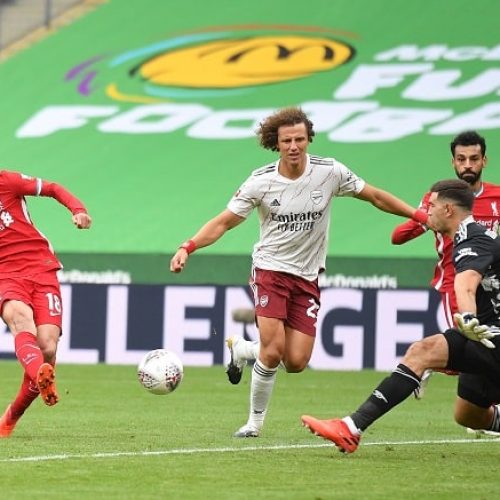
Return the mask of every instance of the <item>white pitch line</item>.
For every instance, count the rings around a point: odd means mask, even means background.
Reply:
[[[0,459],[0,463],[29,462],[51,461],[77,459],[93,459],[108,458],[144,456],[160,456],[186,454],[217,453],[233,453],[259,451],[288,450],[295,449],[309,449],[329,447],[333,448],[333,444],[327,443],[322,444],[284,445],[257,446],[237,447],[205,448],[185,448],[153,451],[131,452],[106,452],[86,454],[65,454],[19,457],[6,458]],[[500,442],[500,438],[493,438],[492,437],[479,439],[470,438],[442,440],[423,440],[399,441],[363,442],[360,446],[389,446],[422,445],[459,444],[495,443]]]

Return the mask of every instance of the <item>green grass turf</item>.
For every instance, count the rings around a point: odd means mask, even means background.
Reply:
[[[354,455],[344,455],[300,427],[299,416],[306,412],[320,417],[341,416],[357,407],[385,374],[374,372],[321,372],[309,370],[301,374],[279,374],[264,432],[259,439],[232,439],[232,432],[246,421],[250,370],[246,371],[240,386],[231,386],[226,379],[223,367],[185,369],[185,378],[176,392],[167,396],[153,396],[138,385],[134,366],[88,366],[60,365],[57,373],[61,402],[50,409],[37,400],[22,419],[11,437],[0,441],[0,497],[8,499],[28,498],[61,499],[109,498],[114,499],[236,499],[281,498],[285,499],[428,498],[497,498],[500,483],[498,469],[500,442],[490,438],[474,439],[452,421],[452,413],[456,378],[436,374],[431,380],[428,392],[422,402],[410,399],[378,422],[366,432],[359,450]],[[4,361],[0,365],[1,388],[0,403],[3,409],[15,392],[22,373],[16,362]]]

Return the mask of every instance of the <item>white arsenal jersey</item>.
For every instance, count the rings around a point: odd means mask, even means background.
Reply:
[[[303,175],[294,181],[278,173],[279,161],[255,170],[230,201],[227,208],[235,214],[246,218],[254,208],[257,208],[260,222],[260,239],[254,247],[253,258],[253,266],[262,269],[280,271],[296,275],[311,281],[317,278],[320,270],[324,269],[327,249],[331,199],[335,196],[352,196],[360,192],[365,185],[364,181],[335,159],[307,155],[307,162]]]

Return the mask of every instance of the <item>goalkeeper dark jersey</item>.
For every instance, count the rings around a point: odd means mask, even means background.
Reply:
[[[477,316],[481,324],[494,325],[500,325],[500,239],[497,234],[478,223],[470,216],[461,223],[454,238],[453,261],[456,273],[468,270],[475,270],[483,276],[476,292]]]

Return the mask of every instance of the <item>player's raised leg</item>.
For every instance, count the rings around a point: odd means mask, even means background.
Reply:
[[[57,391],[55,381],[55,372],[54,368],[51,364],[47,363],[43,363],[40,367],[37,374],[37,385],[41,396],[44,402],[47,406],[51,406],[55,405],[59,401],[59,397]]]
[[[252,361],[257,359],[259,353],[260,345],[259,341],[248,341],[239,336],[232,336],[227,339],[226,342],[230,352],[230,361],[227,367],[226,372],[230,383],[236,385],[241,381],[243,370],[248,361]]]
[[[60,334],[60,326],[53,324],[43,324],[38,326],[38,342],[44,355],[45,362],[39,368],[37,373],[36,382],[42,399],[47,406],[52,406],[58,403],[59,398],[56,387],[55,378],[55,372],[56,352]]]
[[[420,383],[420,377],[407,366],[403,364],[399,364],[389,377],[385,378],[372,393],[369,397],[354,413],[342,419],[334,419],[322,420],[306,415],[301,417],[303,425],[316,435],[333,442],[342,452],[351,453],[357,449],[361,438],[362,432],[376,420],[396,406],[413,393]]]

